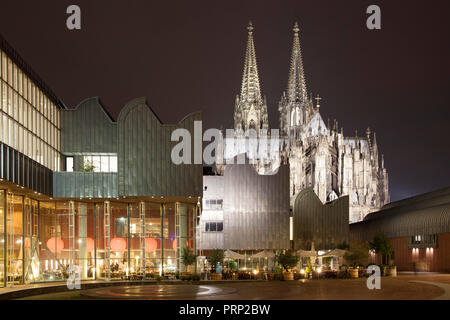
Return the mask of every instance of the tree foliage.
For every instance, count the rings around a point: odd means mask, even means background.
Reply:
[[[287,271],[292,268],[296,266],[299,260],[299,257],[297,256],[292,255],[290,252],[282,252],[276,256],[276,260],[278,264],[279,264]]]
[[[186,267],[195,263],[197,258],[197,254],[196,256],[193,251],[189,248],[185,247],[182,251],[181,260],[182,262]]]
[[[88,160],[85,160],[83,164],[80,169],[82,170],[80,171],[89,172],[94,172],[95,166],[92,161]]]
[[[215,249],[214,251],[213,249],[208,257],[208,258],[209,263],[215,268],[218,262],[219,263],[223,264],[224,256],[224,252],[221,250]]]
[[[344,258],[350,265],[356,266],[361,265],[365,265],[368,263],[369,257],[369,248],[366,242],[358,241],[354,241],[350,242],[348,251],[345,253]]]
[[[370,249],[374,251],[382,256],[382,263],[387,264],[389,264],[390,260],[390,257],[393,255],[394,251],[392,246],[389,241],[386,237],[384,233],[380,230],[378,233],[369,244]]]

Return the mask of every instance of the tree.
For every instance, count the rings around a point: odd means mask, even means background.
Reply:
[[[349,245],[344,241],[343,242],[337,245],[336,248],[339,249],[343,250],[347,250],[349,249]]]
[[[226,265],[229,271],[237,270],[237,262],[233,260],[230,260],[226,261],[225,265]]]
[[[181,259],[182,263],[187,267],[195,263],[197,258],[197,257],[190,248],[185,247],[182,252]]]
[[[88,160],[85,160],[83,164],[80,169],[82,170],[80,171],[89,172],[94,172],[95,166],[92,161]]]
[[[296,266],[299,260],[299,257],[297,256],[292,255],[290,252],[282,252],[276,256],[276,260],[278,264],[279,264],[287,271],[292,268]]]
[[[351,241],[349,246],[349,250],[345,253],[344,258],[350,265],[356,266],[361,265],[366,265],[369,259],[369,250],[368,246],[366,242],[358,241]]]
[[[222,250],[214,249],[216,250],[212,250],[208,258],[208,262],[209,261],[215,270],[215,266],[216,268],[217,263],[219,263],[223,264],[224,257],[224,253]]]
[[[372,242],[369,242],[369,245],[370,249],[375,251],[375,253],[380,254],[382,257],[382,264],[386,264],[386,265],[390,264],[390,259],[394,252],[393,248],[389,241],[386,237],[383,231],[380,230],[376,236],[374,237]]]

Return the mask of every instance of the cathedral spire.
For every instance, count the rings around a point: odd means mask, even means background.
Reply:
[[[253,32],[254,28],[251,21],[250,21],[247,28],[248,32],[248,38],[246,52],[242,84],[241,91],[241,101],[261,101],[261,92],[260,88],[259,77],[257,68],[255,48],[253,37]]]
[[[299,32],[300,30],[297,22],[296,22],[293,29],[294,33],[294,37],[291,58],[291,64],[289,72],[289,78],[288,82],[287,95],[290,102],[302,102],[306,103],[308,98],[305,78],[303,66],[301,49],[299,37]]]

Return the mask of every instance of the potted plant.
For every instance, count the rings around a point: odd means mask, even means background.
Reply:
[[[237,262],[233,260],[230,259],[230,260],[225,261],[224,265],[225,265],[227,270],[226,271],[226,277],[230,279],[233,278],[233,275],[236,270],[237,272]]]
[[[184,247],[186,248],[183,248],[181,257],[181,261],[186,267],[187,273],[191,273],[190,269],[192,265],[196,262],[197,257],[190,248]]]
[[[386,275],[397,276],[397,269],[392,259],[391,258],[394,252],[393,248],[389,241],[385,236],[384,232],[380,231],[369,244],[370,249],[374,251],[376,254],[380,254],[382,259],[381,264],[385,266],[383,274]]]
[[[350,265],[351,267],[348,269],[351,277],[354,278],[358,278],[359,269],[358,268],[359,265],[366,265],[369,259],[369,251],[368,247],[366,243],[361,241],[354,241],[350,243],[349,250],[345,253],[344,258]]]
[[[215,269],[218,263],[223,264],[224,257],[224,253],[222,250],[214,249],[216,250],[212,250],[208,258],[209,263],[213,266],[213,271],[214,271],[211,275],[211,280],[220,280],[222,279],[222,275],[221,273],[219,274],[215,273]]]
[[[284,273],[283,271],[283,279],[286,280],[294,280],[294,276],[292,271],[291,273],[291,269],[296,266],[299,260],[299,257],[293,255],[289,252],[282,252],[276,256],[276,260],[278,264],[282,266],[285,271]]]

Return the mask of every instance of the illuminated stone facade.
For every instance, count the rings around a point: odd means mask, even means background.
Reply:
[[[271,174],[282,162],[288,162],[290,166],[290,193],[292,198],[306,188],[312,188],[322,202],[331,201],[345,195],[350,196],[350,209],[349,218],[350,222],[361,221],[368,213],[378,210],[389,201],[388,176],[384,163],[384,158],[381,154],[381,161],[375,134],[368,128],[364,136],[358,136],[346,137],[336,121],[325,123],[320,113],[320,97],[315,98],[316,102],[313,102],[312,95],[308,96],[299,37],[299,26],[294,24],[294,37],[287,89],[282,95],[278,108],[280,115],[280,141],[277,155],[270,154],[271,164],[263,163],[260,159],[254,164],[260,174]],[[268,130],[267,107],[265,100],[261,99],[261,91],[257,67],[252,25],[250,23],[241,94],[236,100],[236,105],[234,114],[236,138],[244,131],[244,138],[249,139],[248,130],[256,128],[257,139],[265,138],[261,135],[263,129]],[[224,141],[224,159],[218,159],[217,172],[223,174],[223,163],[242,152],[236,147],[229,142],[229,136]]]

